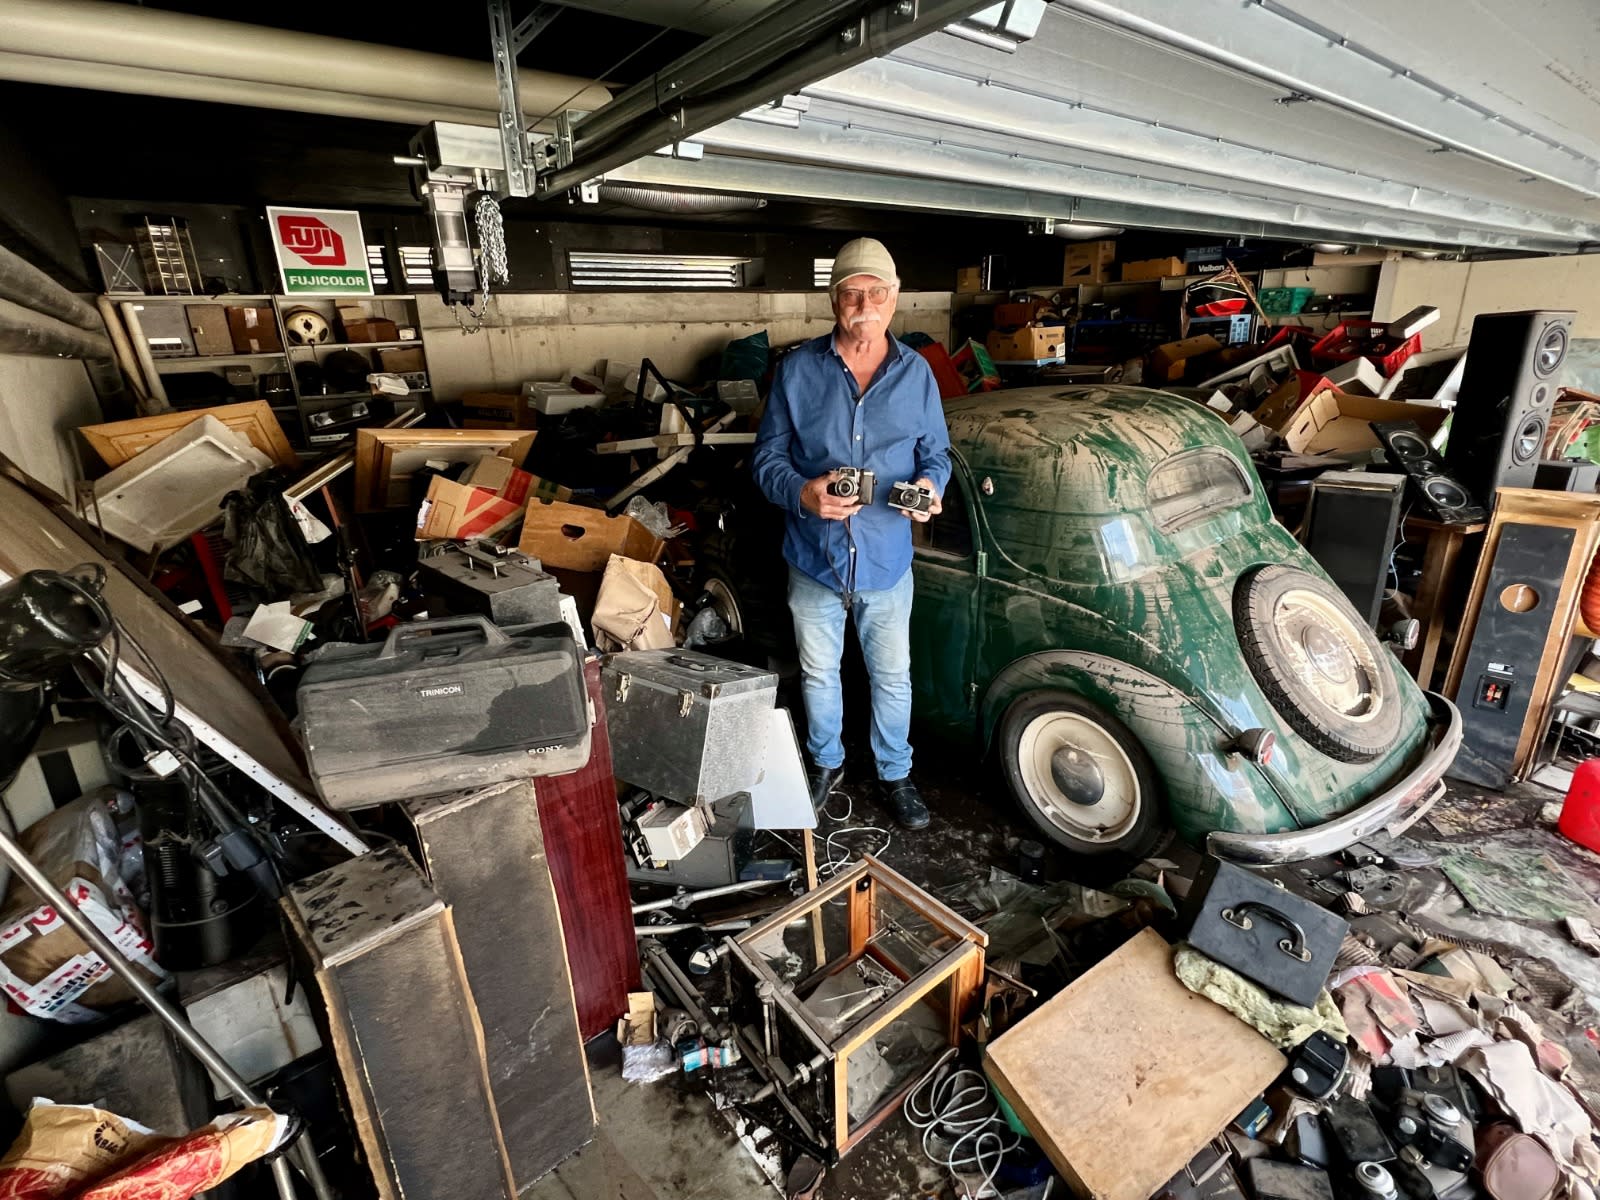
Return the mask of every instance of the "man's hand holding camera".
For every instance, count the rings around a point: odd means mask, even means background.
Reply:
[[[841,473],[837,470],[832,470],[807,482],[802,488],[800,500],[803,507],[825,520],[844,520],[853,515],[860,505],[860,495],[840,496],[830,489]]]

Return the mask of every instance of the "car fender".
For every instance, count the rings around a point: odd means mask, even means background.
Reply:
[[[1182,838],[1198,843],[1211,831],[1274,833],[1298,829],[1298,824],[1262,772],[1244,757],[1221,749],[1238,731],[1226,728],[1184,694],[1152,674],[1120,660],[1089,652],[1060,650],[1035,653],[1010,663],[997,674],[982,698],[979,715],[982,744],[990,748],[1006,708],[1021,695],[1041,689],[1060,689],[1094,702],[1116,715],[1137,737],[1154,764],[1166,792],[1169,819]]]

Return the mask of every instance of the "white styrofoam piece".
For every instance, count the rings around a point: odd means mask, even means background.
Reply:
[[[272,466],[272,462],[245,439],[212,416],[204,416],[136,455],[94,483],[95,509],[87,514],[90,523],[141,551],[165,549],[221,518],[220,500],[229,492],[243,486],[251,476]]]
[[[797,744],[792,718],[786,709],[775,707],[769,713],[769,727],[761,774],[751,789],[751,822],[755,829],[811,829],[816,827],[817,817],[810,800],[809,789]]]
[[[1453,358],[1456,363],[1431,397],[1408,397],[1406,402],[1453,406],[1457,397],[1466,362],[1466,352],[1464,348],[1456,347],[1429,351],[1420,351],[1409,356],[1386,382],[1379,394],[1380,398],[1390,398],[1399,388],[1409,372],[1427,367]]]
[[[583,393],[561,382],[527,381],[523,387],[524,393],[538,412],[545,415],[561,415],[578,409],[597,407],[607,398],[603,392]]]
[[[1358,356],[1322,372],[1329,382],[1344,392],[1360,395],[1378,396],[1384,387],[1385,377],[1367,358]]]

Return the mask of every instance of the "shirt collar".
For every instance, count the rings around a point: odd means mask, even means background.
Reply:
[[[838,325],[829,333],[818,339],[819,350],[842,360],[837,348]],[[889,360],[900,361],[908,351],[906,347],[890,332],[886,334],[889,344]]]

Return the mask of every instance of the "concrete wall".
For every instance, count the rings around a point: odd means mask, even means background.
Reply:
[[[1600,339],[1600,255],[1570,255],[1474,262],[1434,261],[1399,259],[1382,265],[1375,307],[1375,320],[1392,320],[1422,303],[1440,307],[1441,319],[1422,334],[1425,350],[1467,345],[1474,316],[1483,313],[1546,308],[1575,310],[1578,315],[1572,334],[1577,339]]]
[[[475,390],[515,391],[529,379],[555,379],[574,369],[590,372],[598,361],[616,359],[634,366],[647,356],[671,379],[691,384],[701,382],[700,363],[719,352],[727,342],[765,329],[774,348],[822,334],[831,327],[832,317],[825,292],[510,293],[495,297],[483,331],[470,335],[459,329],[454,315],[434,295],[420,295],[418,301],[433,389],[445,401]],[[903,292],[892,328],[897,335],[918,330],[942,342],[949,338],[951,295],[946,292]]]
[[[73,431],[80,426],[99,422],[103,416],[83,364],[77,360],[47,357],[0,355],[0,453],[41,483],[70,499],[79,470],[73,454],[77,444]]]

